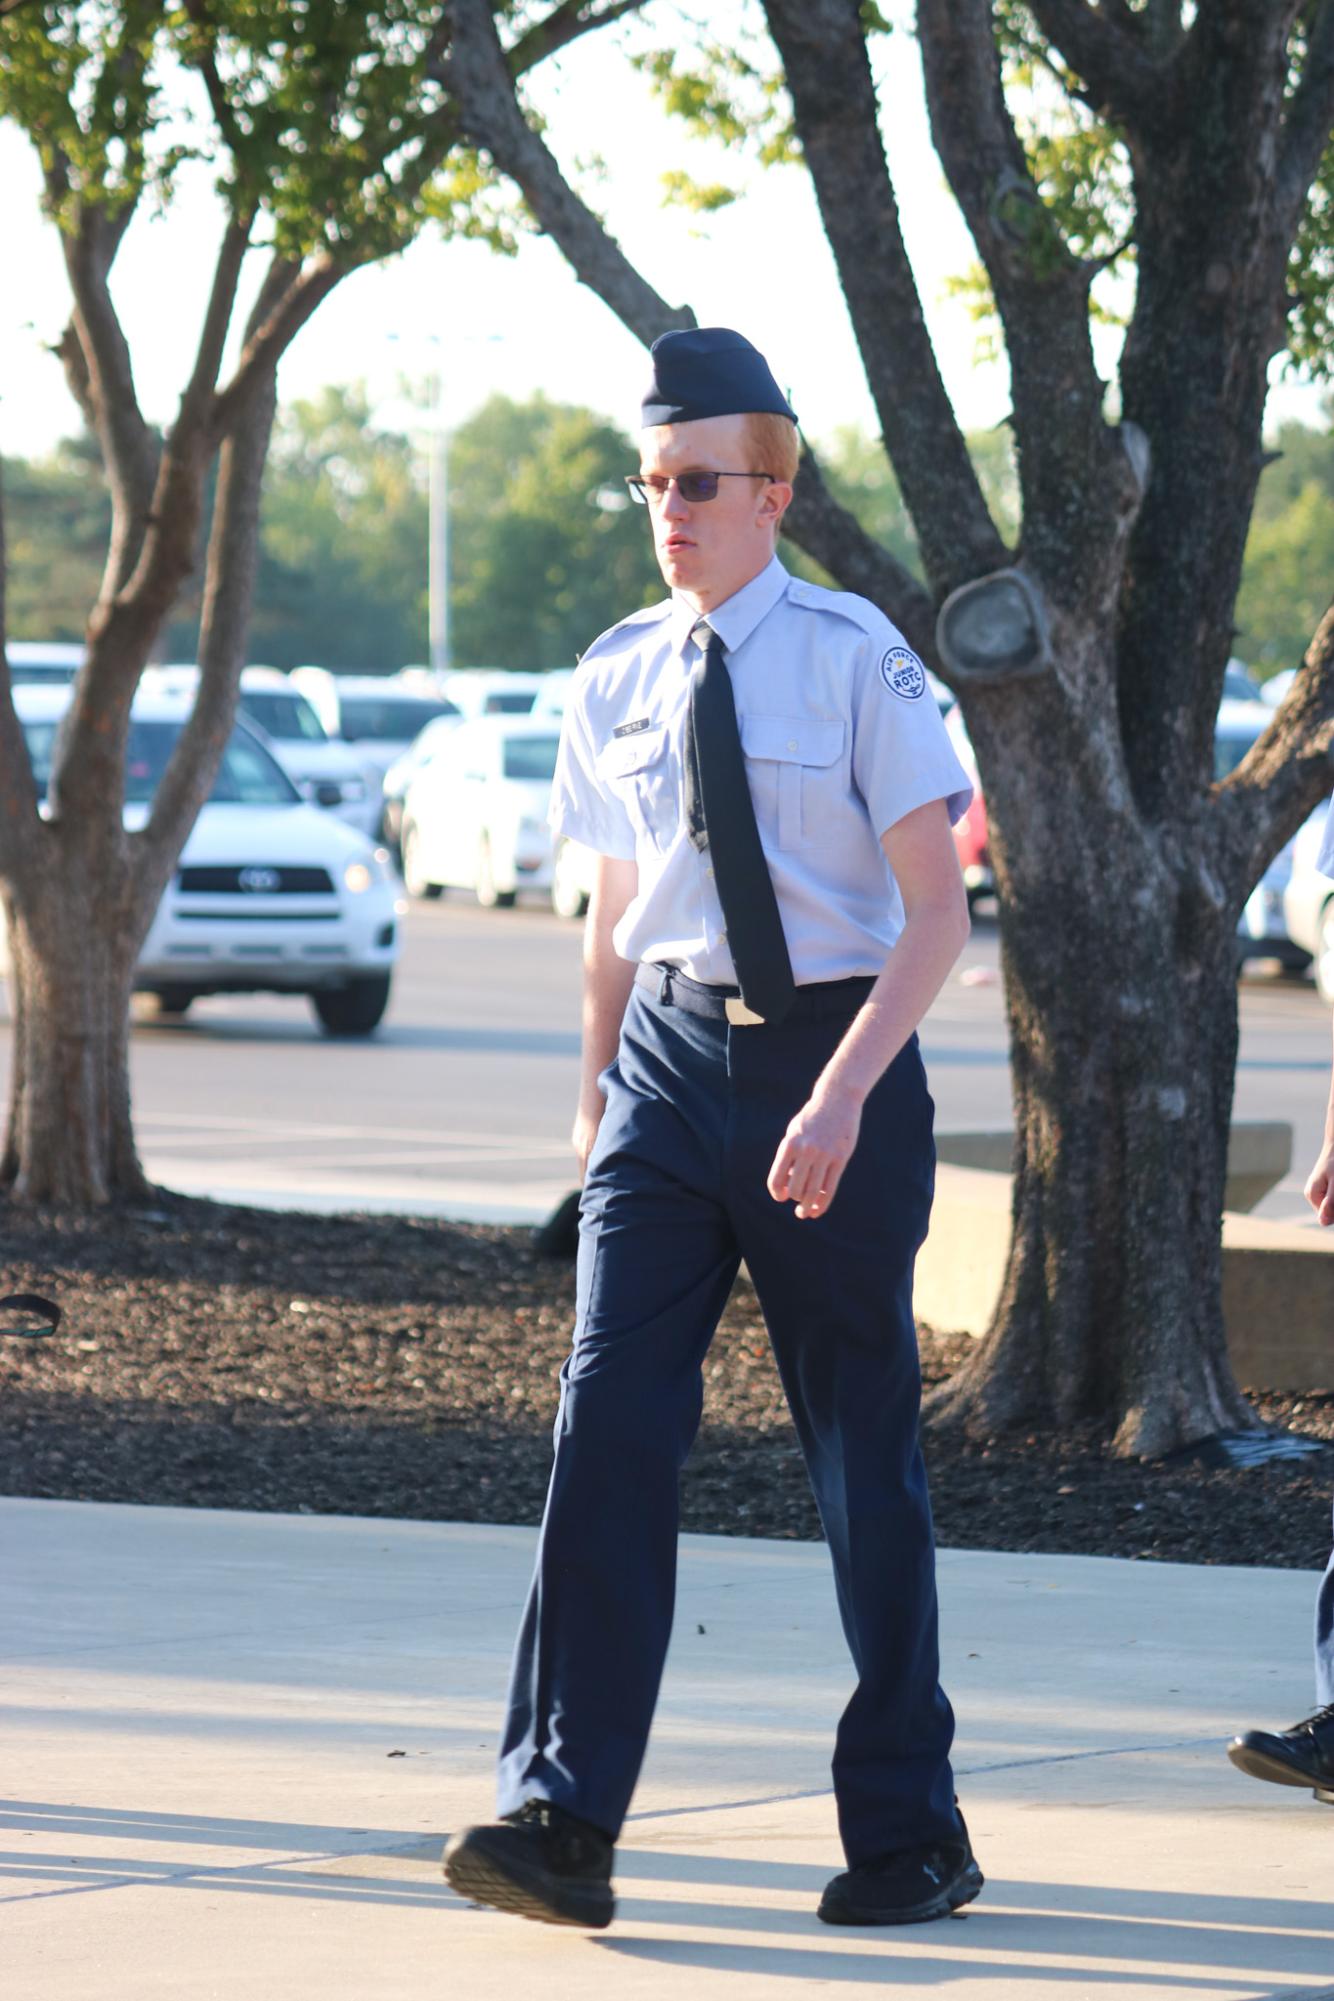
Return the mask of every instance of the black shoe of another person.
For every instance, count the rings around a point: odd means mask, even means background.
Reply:
[[[975,1899],[985,1883],[962,1822],[958,1838],[894,1852],[837,1875],[826,1887],[817,1914],[826,1924],[881,1925],[916,1923],[945,1917]]]
[[[1239,1769],[1253,1777],[1289,1786],[1314,1789],[1319,1798],[1334,1791],[1334,1703],[1282,1732],[1249,1731],[1235,1738],[1228,1748],[1228,1757]]]
[[[531,1799],[519,1810],[494,1823],[471,1827],[450,1838],[443,1855],[444,1876],[453,1889],[471,1901],[541,1922],[598,1929],[608,1926],[615,1910],[611,1882],[613,1841],[602,1831],[545,1799]]]

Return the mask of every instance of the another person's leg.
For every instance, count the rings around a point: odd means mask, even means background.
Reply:
[[[1235,1738],[1227,1749],[1231,1761],[1250,1776],[1280,1784],[1312,1790],[1319,1801],[1334,1806],[1334,1558],[1333,1554],[1317,1595],[1315,1627],[1316,1712],[1282,1731],[1249,1730]]]
[[[527,1812],[533,1852],[562,1833],[573,1842],[576,1879],[589,1833],[603,1836],[606,1867],[642,1763],[672,1624],[678,1520],[678,1476],[699,1422],[702,1362],[735,1275],[739,1256],[722,1202],[725,1061],[719,1027],[657,1009],[638,992],[630,1003],[617,1062],[606,1075],[607,1105],[583,1193],[574,1348],[562,1372],[555,1458],[532,1584],[518,1639],[498,1774],[501,1819]],[[510,1851],[522,1851],[521,1831],[473,1829],[446,1861],[454,1887],[528,1915],[561,1921],[547,1884],[535,1892],[489,1881]],[[609,1888],[589,1902],[576,1885],[566,1922],[605,1922],[611,1912]]]
[[[914,1040],[867,1099],[859,1142],[826,1215],[799,1221],[791,1204],[774,1202],[754,1173],[763,1155],[766,1172],[784,1127],[832,1049],[844,1023],[777,1031],[790,1046],[780,1053],[775,1037],[733,1044],[736,1073],[752,1085],[744,1130],[747,1158],[731,1178],[738,1236],[763,1306],[833,1558],[840,1611],[859,1680],[838,1727],[833,1769],[840,1830],[851,1873],[831,1884],[820,1913],[832,1922],[896,1922],[941,1915],[976,1895],[981,1883],[955,1803],[949,1756],[954,1720],[939,1679],[933,1531],[918,1432],[920,1377],[911,1302],[912,1265],[927,1225],[933,1186],[932,1107]]]

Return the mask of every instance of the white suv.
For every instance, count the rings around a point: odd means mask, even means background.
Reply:
[[[257,732],[238,718],[211,794],[199,815],[145,941],[135,975],[135,990],[154,993],[164,1014],[183,1014],[200,995],[257,991],[305,994],[326,1033],[359,1037],[375,1030],[387,1007],[399,944],[397,882],[387,856],[330,814],[304,802]],[[193,690],[150,685],[141,687],[131,710],[124,819],[131,830],[146,824],[156,788],[193,704]],[[21,686],[12,691],[39,789],[46,788],[58,724],[71,696],[69,688]]]

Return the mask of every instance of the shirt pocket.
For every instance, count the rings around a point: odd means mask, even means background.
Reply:
[[[625,806],[638,841],[646,840],[659,850],[666,850],[675,835],[679,817],[676,780],[666,727],[658,726],[614,739],[597,755],[596,768],[599,781]]]
[[[830,844],[845,833],[846,788],[842,766],[846,727],[841,720],[749,714],[739,720],[740,733],[760,829],[783,850]]]

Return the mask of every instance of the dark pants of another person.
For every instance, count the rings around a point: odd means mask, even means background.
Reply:
[[[1317,1599],[1315,1642],[1317,1707],[1334,1704],[1334,1554],[1331,1558]]]
[[[602,1078],[607,1102],[582,1199],[575,1337],[562,1377],[555,1460],[533,1582],[519,1636],[499,1768],[500,1813],[542,1796],[617,1837],[643,1761],[670,1633],[675,1589],[679,1475],[700,1421],[703,1360],[743,1256],[761,1303],[832,1556],[842,1622],[859,1679],[838,1726],[832,1767],[840,1830],[849,1865],[958,1834],[949,1757],[954,1717],[939,1683],[933,1532],[918,1433],[920,1378],[911,1303],[912,1262],[926,1231],[934,1182],[933,1112],[915,1036],[866,1100],[859,1143],[827,1215],[803,1221],[768,1194],[764,1181],[786,1127],[843,1035],[859,997],[845,988],[801,989],[797,1014],[780,1025],[733,1025],[688,1010],[708,993],[675,975],[650,992],[633,990],[616,1059]]]

